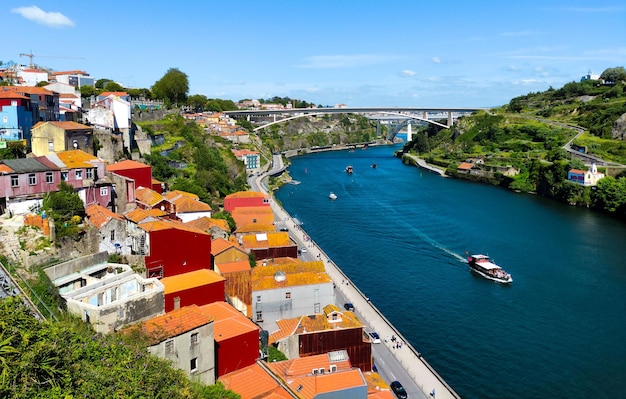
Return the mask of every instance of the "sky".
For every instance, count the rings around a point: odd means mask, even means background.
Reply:
[[[307,1],[281,0],[187,0],[31,1],[1,0],[0,5],[0,25],[4,34],[0,46],[0,61],[29,64],[29,57],[19,55],[32,53],[34,63],[59,71],[82,70],[97,79],[111,79],[128,88],[149,88],[173,67],[188,75],[190,94],[202,94],[208,97],[233,100],[286,97],[324,106],[343,104],[350,107],[491,107],[507,104],[513,97],[560,87],[589,73],[600,74],[607,68],[626,65],[626,0],[542,0],[494,1],[441,0],[430,2],[415,0],[329,0]]]

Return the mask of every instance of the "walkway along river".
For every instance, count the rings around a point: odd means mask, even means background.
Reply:
[[[301,221],[306,232],[342,270],[345,274],[398,330],[414,352],[419,351],[460,396],[467,398],[593,397],[598,398],[621,397],[626,390],[626,345],[622,345],[626,327],[626,263],[621,249],[625,243],[624,224],[588,210],[568,207],[540,197],[517,194],[495,187],[446,178],[405,165],[391,154],[400,146],[380,146],[366,150],[329,152],[293,158],[288,172],[300,185],[286,185],[276,192],[276,197],[291,215]],[[510,287],[495,283],[469,273],[464,252],[487,253],[512,274],[514,281]],[[339,197],[333,202],[327,197],[331,190]],[[355,173],[349,175],[343,170],[351,164]],[[424,392],[432,392],[428,382],[422,383]],[[444,392],[436,388],[436,397],[443,397]]]

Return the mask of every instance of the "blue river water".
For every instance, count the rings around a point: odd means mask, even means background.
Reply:
[[[463,398],[613,398],[626,396],[626,225],[603,215],[584,209],[569,207],[537,196],[515,193],[492,186],[441,177],[402,163],[393,153],[399,145],[352,151],[333,151],[292,158],[289,174],[302,184],[284,186],[275,193],[286,210],[301,221],[305,230]],[[511,274],[514,280],[510,286],[489,281],[470,272],[465,261],[466,252],[487,254]],[[353,165],[354,173],[350,175],[345,172],[346,165]],[[331,191],[339,197],[333,201],[328,198]]]

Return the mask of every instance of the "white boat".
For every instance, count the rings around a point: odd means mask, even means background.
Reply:
[[[510,274],[506,272],[499,266],[492,261],[488,256],[479,254],[468,256],[468,262],[470,269],[488,279],[498,282],[507,284],[512,282],[513,280]]]
[[[330,192],[329,197],[332,201],[333,200],[337,199],[337,195],[332,192]]]

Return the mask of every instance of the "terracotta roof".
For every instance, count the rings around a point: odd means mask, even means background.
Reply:
[[[112,95],[118,97],[125,97],[129,95],[125,92],[102,92],[102,93],[97,96],[100,97],[107,97]]]
[[[239,192],[233,193],[226,196],[225,199],[238,198],[255,198],[259,197],[264,198],[269,198],[269,195],[266,194],[261,192],[249,191],[241,191]]]
[[[123,217],[109,210],[98,204],[90,204],[85,209],[89,223],[96,227],[100,229],[108,222],[113,219],[124,221]]]
[[[333,281],[325,271],[323,261],[314,261],[312,262],[305,262],[275,266],[268,266],[256,267],[252,269],[252,274],[251,283],[253,290],[268,290],[283,287],[297,286],[329,283]],[[274,277],[277,272],[283,272],[286,276],[286,280],[278,282]]]
[[[169,277],[165,277],[160,280],[164,287],[164,293],[167,294],[173,293],[211,284],[218,282],[225,281],[225,278],[213,271],[208,269],[201,269],[199,270]]]
[[[231,248],[236,248],[241,250],[241,248],[237,247],[231,242],[222,238],[218,238],[211,241],[211,254],[215,256]]]
[[[181,197],[170,201],[176,205],[176,209],[177,213],[205,212],[209,212],[213,210],[209,205],[203,202],[193,198],[187,197]]]
[[[0,91],[12,91],[20,93],[37,94],[53,95],[53,92],[42,87],[28,86],[4,86],[0,87]]]
[[[363,372],[367,384],[368,392],[368,399],[395,399],[394,395],[390,392],[390,387],[380,374],[376,372],[369,371],[367,372]]]
[[[572,169],[568,172],[576,174],[585,174],[585,171],[583,170],[576,169]]]
[[[248,249],[261,248],[273,248],[293,246],[293,244],[287,232],[271,232],[267,233],[249,234],[241,236],[241,238],[244,248]]]
[[[143,187],[138,187],[135,191],[136,201],[137,201],[150,207],[152,207],[165,200],[163,196],[157,192],[149,188]]]
[[[68,150],[55,153],[58,158],[63,164],[69,168],[90,168],[94,167],[93,161],[98,161],[98,158],[81,150]]]
[[[249,224],[256,223],[268,225],[274,223],[274,215],[270,205],[265,205],[261,206],[238,207],[232,210],[231,214],[236,223],[237,227],[241,227]]]
[[[462,162],[457,168],[457,169],[466,170],[471,170],[474,165],[471,163],[466,162]]]
[[[14,173],[13,169],[11,169],[8,165],[4,164],[0,164],[0,174],[7,174]]]
[[[47,121],[45,122],[38,122],[33,128],[39,127],[48,124],[55,126],[64,130],[88,130],[92,131],[93,129],[92,127],[85,125],[72,121]]]
[[[221,274],[226,274],[235,272],[250,271],[251,267],[248,260],[241,260],[243,261],[232,262],[228,262],[217,265]]]
[[[294,397],[287,392],[286,388],[282,387],[268,372],[256,363],[239,370],[226,374],[218,378],[225,388],[233,391],[240,395],[242,399],[270,399],[277,398],[291,399]]]
[[[300,322],[300,316],[295,318],[287,319],[281,319],[276,321],[278,329],[270,334],[268,343],[273,344],[285,338],[295,334],[295,332]]]
[[[259,155],[259,152],[257,151],[253,151],[245,149],[233,149],[231,150],[235,157],[240,157],[246,155]]]
[[[263,232],[275,232],[276,228],[274,224],[251,223],[244,226],[242,226],[236,229],[235,233],[242,233]]]
[[[130,160],[125,160],[107,166],[107,171],[111,171],[112,172],[120,170],[136,169],[143,168],[150,168],[150,165],[144,164],[136,161]]]
[[[186,225],[181,222],[175,221],[168,219],[158,219],[141,223],[137,226],[147,232],[159,231],[173,229],[191,232],[204,235],[209,235],[201,230],[190,227]]]
[[[144,220],[152,217],[147,211],[141,208],[135,208],[135,209],[127,211],[123,214],[124,217],[129,220],[135,223],[138,223]]]
[[[0,98],[17,99],[25,99],[30,100],[30,97],[27,97],[20,94],[16,92],[12,91],[4,91],[0,90]]]
[[[270,344],[277,342],[293,335],[297,335],[343,329],[361,329],[365,326],[356,316],[352,311],[344,311],[336,313],[341,313],[337,320],[329,321],[329,317],[323,313],[301,316],[295,318],[287,319],[277,320],[278,329],[270,334],[269,341]]]
[[[216,302],[199,307],[205,315],[214,318],[214,338],[217,343],[252,331],[260,332],[260,328],[249,319],[226,302]]]
[[[211,316],[200,310],[197,305],[191,305],[174,310],[164,315],[156,317],[142,323],[142,329],[150,338],[153,345],[164,340],[184,333],[207,324],[214,320]]]
[[[185,223],[190,226],[206,231],[210,230],[212,227],[216,226],[222,230],[226,232],[230,232],[230,227],[227,221],[223,219],[219,219],[211,218],[204,216]]]
[[[182,197],[188,197],[194,199],[199,200],[199,196],[195,194],[179,190],[175,190],[164,193],[163,195],[165,198],[171,201],[175,200]]]

